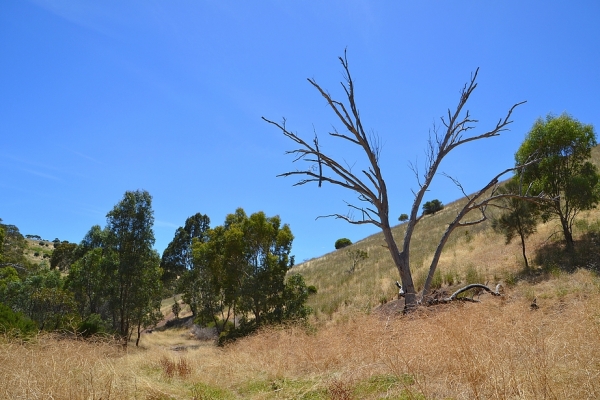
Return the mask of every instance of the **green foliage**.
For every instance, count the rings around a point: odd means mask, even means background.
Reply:
[[[515,156],[517,164],[523,164],[535,159],[540,161],[526,168],[521,174],[525,185],[531,185],[536,194],[542,192],[556,200],[546,204],[542,210],[542,216],[545,221],[551,218],[559,219],[568,250],[572,250],[574,246],[572,231],[574,219],[580,211],[594,208],[600,200],[600,188],[598,184],[600,177],[595,166],[589,161],[591,154],[591,149],[596,143],[596,136],[592,125],[583,124],[566,113],[558,117],[551,115],[547,115],[546,120],[538,119],[528,134]]]
[[[22,313],[37,323],[40,329],[53,330],[69,326],[70,321],[75,315],[76,305],[71,293],[65,289],[64,280],[58,271],[51,271],[47,269],[43,269],[34,274],[29,274],[22,280],[15,277],[15,273],[4,274],[3,283],[0,284],[0,301],[17,311]]]
[[[139,190],[134,192],[127,191],[122,200],[107,215],[107,250],[109,254],[108,261],[104,266],[111,285],[109,292],[110,303],[117,323],[117,332],[124,338],[128,337],[131,329],[137,326],[138,340],[142,328],[157,322],[160,307],[161,281],[162,271],[160,267],[160,256],[152,249],[155,240],[152,228],[154,218],[151,203],[152,198],[148,192]]]
[[[30,265],[25,256],[25,251],[27,247],[27,243],[25,237],[20,232],[18,228],[14,225],[7,225],[0,223],[0,227],[4,234],[2,242],[2,251],[1,251],[3,263],[19,267],[19,272],[24,272],[30,269]]]
[[[207,240],[207,232],[209,228],[210,220],[208,216],[198,213],[186,219],[184,227],[181,227],[176,230],[174,238],[168,245],[163,253],[161,261],[161,267],[163,270],[163,284],[170,285],[180,276],[186,271],[192,269],[192,243],[194,239],[203,242]]]
[[[0,304],[0,334],[19,337],[20,338],[27,338],[37,333],[37,326],[33,321],[18,312],[14,312],[11,308],[1,303]]]
[[[74,243],[64,242],[55,247],[51,257],[50,264],[51,268],[57,268],[62,271],[68,270],[71,265],[75,259],[75,251],[78,246]]]
[[[106,323],[102,319],[102,317],[98,314],[91,314],[77,326],[77,333],[82,335],[84,337],[89,337],[95,335],[104,333],[106,330]]]
[[[422,207],[423,213],[423,215],[433,215],[437,212],[443,210],[444,206],[439,199],[435,199],[434,200],[425,202]]]
[[[407,221],[409,218],[408,214],[403,213],[403,214],[400,215],[398,219],[401,222]]]
[[[346,238],[339,238],[335,243],[335,249],[340,249],[351,245],[352,243],[352,241],[350,239]]]
[[[71,266],[67,280],[67,287],[74,293],[74,297],[78,304],[79,314],[84,318],[90,315],[99,313],[102,306],[107,302],[110,286],[108,280],[107,268],[110,263],[110,259],[103,257],[103,248],[96,248],[88,251]]]
[[[205,240],[193,239],[193,267],[180,278],[184,301],[196,311],[198,320],[206,324],[213,320],[220,336],[227,324],[235,315],[240,316],[240,325],[226,333],[228,339],[245,335],[263,324],[284,322],[285,320],[306,318],[310,310],[303,305],[309,295],[302,276],[294,275],[285,280],[287,272],[293,265],[293,259],[290,255],[293,236],[288,225],[282,225],[278,216],[268,218],[262,211],[249,216],[240,208],[234,213],[227,216],[224,225],[207,230]],[[222,324],[215,323],[220,320]]]

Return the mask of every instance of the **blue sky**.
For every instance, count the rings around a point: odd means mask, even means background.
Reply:
[[[297,262],[330,252],[337,238],[346,237],[356,241],[378,231],[372,226],[353,226],[339,220],[314,218],[347,211],[344,201],[354,202],[355,194],[333,187],[293,187],[294,179],[275,175],[297,168],[284,153],[295,146],[278,131],[261,120],[261,115],[279,122],[285,116],[289,128],[307,138],[319,132],[321,147],[359,168],[365,160],[345,143],[325,137],[331,126],[342,127],[306,78],[313,78],[341,100],[342,69],[337,59],[346,47],[363,124],[382,140],[381,164],[391,200],[392,221],[409,210],[417,183],[408,163],[422,163],[429,130],[458,101],[459,91],[479,66],[479,84],[468,106],[481,131],[494,125],[515,102],[528,101],[515,111],[511,131],[489,140],[470,143],[448,157],[440,169],[459,179],[471,193],[500,171],[513,165],[515,152],[538,116],[566,111],[581,121],[600,127],[600,3],[596,1],[561,2],[555,1],[149,1],[3,0],[0,4],[0,218],[19,227],[22,233],[79,242],[93,224],[105,225],[106,215],[128,190],[146,189],[154,196],[156,249],[161,253],[188,216],[200,212],[209,216],[213,226],[222,224],[227,214],[242,206],[248,214],[258,211],[280,216],[296,236],[293,249]],[[453,201],[462,195],[447,178],[438,177],[425,200]]]

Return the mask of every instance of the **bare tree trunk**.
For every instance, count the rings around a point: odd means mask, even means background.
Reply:
[[[141,322],[138,322],[137,329],[137,334],[136,343],[136,347],[140,346],[139,345],[141,334]]]
[[[524,259],[525,265],[525,269],[528,270],[529,270],[529,265],[528,260],[526,254],[526,246],[525,237],[523,233],[522,229],[519,229],[519,234],[521,241],[522,250],[522,254]]]
[[[281,124],[263,117],[264,120],[280,129],[284,135],[300,146],[285,153],[294,155],[294,161],[304,161],[310,163],[307,168],[284,173],[277,176],[302,176],[295,185],[302,185],[313,182],[320,187],[324,182],[340,186],[356,193],[361,205],[348,204],[350,210],[358,211],[362,218],[356,219],[350,214],[334,214],[325,216],[342,219],[353,224],[373,224],[382,230],[393,261],[398,270],[405,294],[405,311],[410,311],[419,304],[415,290],[410,268],[410,246],[414,229],[419,220],[418,213],[424,196],[437,172],[442,161],[454,148],[472,141],[497,136],[508,127],[513,110],[522,103],[517,103],[511,107],[504,118],[499,120],[495,127],[486,132],[471,136],[466,135],[477,121],[471,118],[469,111],[462,111],[476,86],[477,71],[471,76],[471,80],[463,87],[458,104],[454,112],[448,109],[447,117],[441,117],[445,130],[440,136],[434,126],[434,135],[429,137],[425,172],[422,182],[417,166],[412,166],[420,188],[416,192],[407,226],[401,251],[400,252],[389,225],[389,210],[386,184],[382,176],[379,164],[381,148],[378,138],[365,132],[355,101],[354,92],[354,83],[351,77],[346,56],[339,58],[345,72],[345,80],[342,85],[347,98],[347,103],[335,100],[312,79],[307,79],[325,99],[332,110],[342,123],[347,133],[340,133],[334,128],[330,136],[345,140],[361,148],[368,160],[364,169],[359,168],[358,176],[345,161],[339,161],[322,152],[316,133],[312,143],[287,130],[285,118]],[[463,211],[461,216],[442,238],[432,265],[424,293],[427,294],[441,252],[452,230],[460,225],[460,218],[473,209],[483,207],[483,203],[474,205],[475,197]]]

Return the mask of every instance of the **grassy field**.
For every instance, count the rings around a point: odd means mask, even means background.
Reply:
[[[141,348],[124,350],[110,342],[87,342],[45,335],[30,343],[4,342],[0,347],[0,397],[14,399],[355,399],[532,399],[536,398],[579,399],[600,398],[600,280],[589,271],[580,270],[568,275],[559,271],[541,278],[536,283],[518,282],[502,300],[483,295],[481,304],[464,303],[426,309],[416,315],[404,316],[354,312],[314,330],[297,327],[270,329],[223,348],[193,339],[187,330],[170,330],[144,335]],[[538,297],[539,310],[530,310],[532,296]]]
[[[345,248],[296,266],[293,271],[303,273],[307,283],[319,289],[309,302],[315,310],[310,326],[293,326],[268,329],[220,349],[210,341],[199,341],[186,329],[172,329],[143,335],[140,348],[124,349],[111,342],[76,340],[54,335],[42,335],[27,344],[0,339],[0,399],[191,399],[600,399],[600,279],[597,274],[600,251],[600,211],[583,212],[576,225],[577,255],[565,258],[560,251],[561,238],[555,223],[542,224],[528,242],[528,254],[534,270],[524,272],[519,242],[505,245],[503,237],[484,224],[455,232],[441,257],[439,281],[446,290],[473,280],[503,285],[505,295],[500,298],[482,294],[480,303],[460,303],[426,308],[407,316],[394,312],[396,270],[391,262],[381,235],[374,235],[352,246],[369,252],[369,257],[351,275]],[[449,205],[437,215],[423,218],[414,237],[412,265],[417,285],[422,285],[434,249],[444,226],[453,216],[461,201]],[[166,314],[173,302],[173,298],[164,301],[163,308]],[[404,228],[398,225],[394,233],[400,240]],[[530,308],[535,298],[539,309]]]

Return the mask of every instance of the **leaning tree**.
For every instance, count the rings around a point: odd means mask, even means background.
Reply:
[[[355,100],[355,89],[345,53],[340,59],[344,72],[345,82],[341,82],[347,101],[336,100],[313,79],[308,79],[309,83],[315,87],[344,126],[346,133],[340,133],[335,129],[328,135],[346,141],[361,148],[367,159],[367,167],[356,173],[343,162],[332,157],[321,150],[316,132],[312,141],[304,139],[287,129],[285,118],[281,123],[262,117],[262,119],[280,129],[284,135],[300,146],[285,153],[295,156],[294,161],[306,161],[309,165],[304,169],[284,173],[277,176],[299,176],[299,180],[295,186],[315,182],[320,186],[324,182],[343,187],[356,193],[361,203],[348,204],[349,208],[359,212],[361,218],[354,218],[351,213],[326,215],[344,220],[352,224],[373,224],[382,230],[387,246],[401,279],[405,300],[405,311],[410,311],[427,299],[434,274],[443,248],[453,230],[459,227],[477,224],[487,219],[485,208],[499,198],[511,196],[529,196],[518,193],[498,193],[500,178],[504,175],[529,165],[534,161],[528,161],[522,165],[507,169],[497,175],[475,194],[467,195],[459,181],[450,177],[467,198],[467,202],[448,226],[441,238],[433,258],[421,297],[417,296],[410,267],[410,244],[416,226],[420,219],[418,213],[423,199],[444,158],[457,147],[470,142],[497,136],[512,123],[510,119],[515,108],[525,102],[515,103],[492,129],[479,134],[468,135],[476,122],[468,111],[463,111],[469,98],[476,87],[477,69],[468,83],[463,86],[457,106],[453,112],[449,108],[446,116],[441,118],[443,130],[435,129],[427,142],[425,169],[423,176],[413,164],[412,169],[416,176],[419,188],[414,194],[414,199],[406,226],[403,242],[399,246],[393,236],[389,218],[389,203],[386,185],[379,164],[381,149],[378,138],[366,134]],[[475,219],[465,221],[465,215],[477,209],[481,215]],[[487,286],[478,285],[491,292]]]

